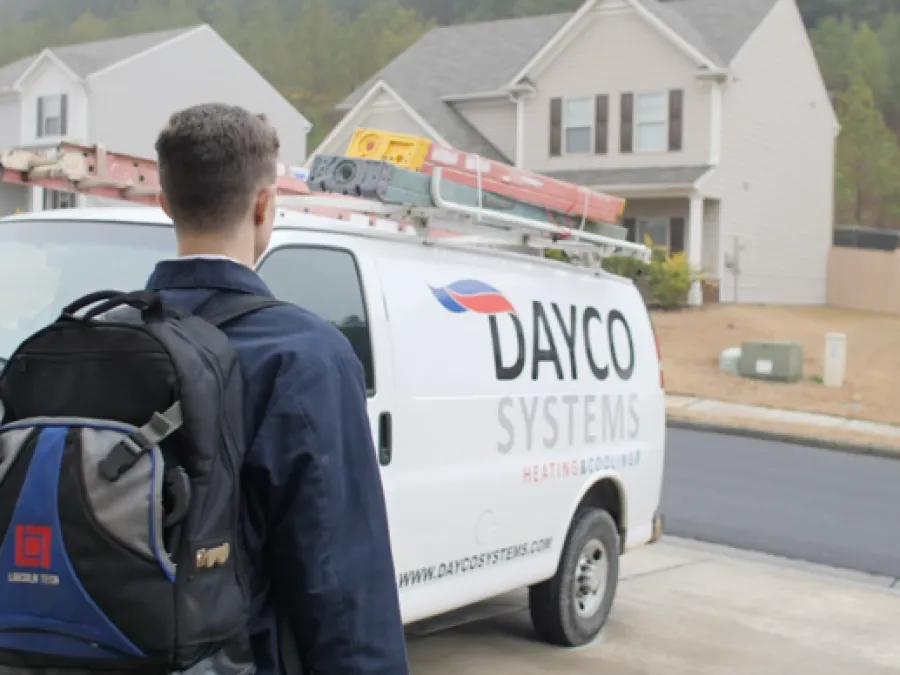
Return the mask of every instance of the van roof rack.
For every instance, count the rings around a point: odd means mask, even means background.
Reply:
[[[47,150],[20,148],[0,151],[0,182],[12,183],[157,206],[160,188],[157,165],[154,160],[106,150],[103,146],[85,146],[69,143],[61,143],[57,147]],[[301,167],[279,164],[279,193],[294,195],[310,194],[305,180],[306,171]]]
[[[278,181],[279,207],[421,236],[424,242],[543,254],[545,249],[563,250],[573,263],[596,267],[606,255],[621,255],[650,260],[648,247],[625,240],[625,229],[615,224],[624,209],[625,200],[514,168],[473,155],[437,146],[426,139],[361,128],[354,134],[347,156],[316,156],[309,168],[279,163]],[[156,161],[109,151],[102,147],[63,143],[50,152],[23,148],[0,151],[0,181],[156,206],[160,189]]]

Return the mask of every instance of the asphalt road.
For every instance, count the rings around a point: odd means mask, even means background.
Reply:
[[[675,429],[669,429],[663,502],[668,534],[900,579],[900,461],[848,454],[795,445]]]

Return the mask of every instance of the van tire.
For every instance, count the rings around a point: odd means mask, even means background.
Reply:
[[[616,523],[606,511],[591,507],[581,509],[576,513],[565,542],[556,574],[550,579],[529,588],[529,601],[532,624],[539,637],[546,642],[563,647],[581,646],[595,639],[603,627],[610,613],[616,592],[619,574],[620,539]],[[593,580],[588,576],[582,590],[576,589],[576,581],[583,562],[586,570],[596,575]],[[590,589],[601,577],[605,577],[602,593],[598,587],[592,594]]]

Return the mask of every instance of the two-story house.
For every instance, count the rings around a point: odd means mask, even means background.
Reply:
[[[283,162],[302,163],[306,158],[310,122],[208,25],[192,27],[48,49],[0,68],[0,148],[23,147],[48,150],[65,141],[82,144],[101,144],[113,151],[148,157],[155,156],[153,144],[171,112],[202,102],[221,102],[239,105],[267,115],[280,132]],[[0,216],[20,210],[56,208],[98,201],[63,193],[0,183]]]
[[[587,0],[577,12],[438,28],[427,34],[341,103],[346,114],[315,153],[342,153],[354,128],[364,126],[429,136],[433,141],[628,198],[624,222],[634,240],[649,235],[655,243],[683,252],[714,281],[721,301],[820,304],[826,300],[826,270],[833,220],[834,151],[838,125],[795,0]],[[695,283],[690,302],[701,303],[701,288]]]

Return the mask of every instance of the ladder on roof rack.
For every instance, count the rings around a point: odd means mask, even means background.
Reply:
[[[565,250],[575,263],[597,267],[604,256],[623,255],[649,260],[649,248],[625,240],[623,228],[601,219],[616,220],[624,207],[624,200],[591,191],[586,188],[522,171],[466,153],[430,146],[414,171],[407,158],[396,152],[386,159],[360,157],[366,152],[378,158],[377,148],[353,152],[351,156],[317,156],[311,169],[281,164],[278,170],[279,205],[284,208],[354,222],[420,235],[425,241],[535,253],[548,249]],[[160,189],[156,161],[108,151],[100,146],[89,147],[63,143],[50,155],[22,149],[0,151],[0,181],[152,205],[156,205]],[[373,133],[389,139],[399,135],[362,129],[371,141]],[[418,139],[421,148],[428,140]]]
[[[103,146],[84,146],[63,142],[51,153],[24,149],[0,150],[0,182],[34,186],[66,192],[116,199],[157,206],[160,189],[156,162],[150,159],[107,151]],[[300,167],[279,164],[279,195],[301,195],[310,193],[305,180],[306,171]]]
[[[426,138],[360,127],[352,136],[346,157],[387,161],[416,175],[432,176],[435,170],[441,167],[443,176],[455,186],[504,197],[522,204],[537,206],[543,211],[541,219],[550,211],[568,226],[578,226],[586,222],[606,224],[617,223],[623,212],[626,200],[591,190],[585,187],[515,168],[474,154],[440,146]],[[624,228],[606,228],[609,233],[624,234]]]

